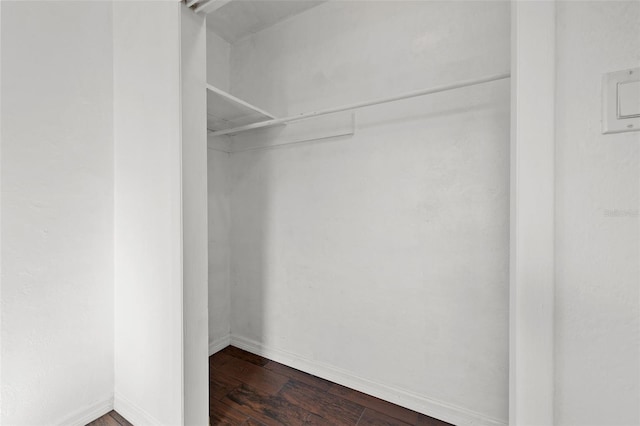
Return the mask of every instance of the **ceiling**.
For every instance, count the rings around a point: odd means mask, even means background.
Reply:
[[[292,16],[301,13],[328,0],[234,0],[213,12],[207,15],[207,27],[231,44],[250,34],[258,32]]]

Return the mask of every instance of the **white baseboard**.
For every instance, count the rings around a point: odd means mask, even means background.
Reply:
[[[114,399],[114,410],[134,425],[140,425],[151,426],[160,425],[163,424],[145,410],[135,404],[126,398],[116,392]]]
[[[225,348],[231,344],[231,337],[228,333],[227,335],[217,339],[209,343],[209,356],[210,356],[216,353]]]
[[[63,426],[84,426],[109,412],[113,409],[114,403],[113,396],[107,399],[96,403],[72,413],[56,424]]]
[[[232,345],[250,352],[328,380],[391,402],[407,408],[458,426],[503,426],[508,425],[506,421],[490,417],[483,414],[421,395],[402,389],[369,380],[346,371],[327,364],[305,358],[290,352],[285,351],[264,345],[256,341],[238,336],[232,335],[230,340]]]

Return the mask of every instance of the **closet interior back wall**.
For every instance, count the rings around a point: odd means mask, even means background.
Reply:
[[[230,343],[289,365],[456,424],[506,424],[508,393],[509,80],[357,110],[354,134],[284,146],[230,153],[217,150],[220,141],[210,141],[209,160],[210,285],[210,348],[212,352]],[[509,71],[509,2],[328,2],[229,44],[212,33],[207,40],[211,83],[280,117]],[[265,146],[278,142],[278,131],[257,130],[229,138],[231,145],[263,138]]]

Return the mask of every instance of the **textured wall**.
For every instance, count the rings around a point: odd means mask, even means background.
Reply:
[[[640,267],[638,207],[640,202],[639,133],[602,135],[600,129],[601,107],[601,78],[603,73],[638,66],[640,47],[640,4],[636,2],[586,2],[560,2],[558,6],[557,59],[557,196],[556,365],[556,421],[558,425],[636,425],[640,423],[640,347],[638,339],[640,332]]]
[[[506,422],[507,410],[509,84],[503,82],[358,111],[356,136],[311,144],[231,154],[231,248],[232,334],[290,359],[305,360],[309,372],[332,371],[356,386],[367,383],[390,398],[430,414],[441,408],[460,424]],[[234,94],[279,114],[308,111],[509,70],[509,3],[463,2],[329,2],[232,45],[231,87]]]
[[[209,229],[208,233],[209,243],[209,337],[210,347],[225,340],[230,332],[230,281],[229,277],[230,259],[230,230],[229,181],[230,177],[229,164],[229,153],[208,149],[208,223]]]
[[[2,375],[0,422],[4,425],[84,424],[110,406],[113,396],[113,318],[113,128],[112,17],[110,4],[105,2],[21,2],[3,1],[1,5],[2,57],[1,211],[2,301],[1,369]]]

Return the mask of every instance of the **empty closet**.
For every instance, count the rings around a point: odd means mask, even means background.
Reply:
[[[212,354],[230,344],[290,366],[455,424],[506,424],[508,407],[509,250],[510,10],[509,2],[297,1],[194,2],[192,8],[207,15],[207,100],[209,243],[209,349]]]

